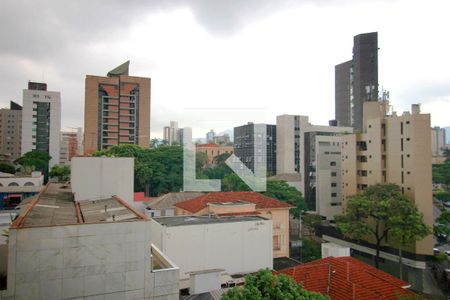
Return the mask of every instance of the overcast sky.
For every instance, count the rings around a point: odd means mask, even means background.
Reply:
[[[325,124],[334,117],[334,65],[352,58],[353,36],[360,33],[378,31],[379,43],[379,85],[390,91],[391,103],[397,112],[408,111],[411,103],[422,103],[422,112],[431,113],[432,126],[450,126],[450,1],[436,1],[388,0],[384,1],[320,0],[311,1],[227,0],[96,1],[90,0],[73,1],[1,0],[0,5],[0,107],[6,107],[10,99],[22,103],[22,89],[26,88],[27,80],[48,82],[48,90],[60,91],[62,95],[62,128],[83,126],[84,106],[84,80],[86,74],[103,75],[126,60],[130,60],[130,75],[152,77],[151,120],[151,137],[162,137],[162,128],[172,120],[178,121],[180,126],[193,126],[194,136],[201,137],[212,127],[218,132],[251,121],[275,124],[277,115],[285,113],[307,115],[314,124]]]

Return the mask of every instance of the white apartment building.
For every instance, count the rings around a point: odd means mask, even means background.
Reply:
[[[51,157],[49,164],[49,168],[59,163],[60,149],[61,108],[61,101],[60,92],[52,91],[47,91],[47,85],[43,83],[28,82],[28,89],[23,90],[22,132],[22,144],[21,149],[22,155],[30,151],[36,150],[48,152]]]
[[[170,126],[165,126],[163,130],[163,140],[167,141],[168,144],[171,145],[175,143],[179,143],[180,144],[182,143],[183,129],[178,128],[178,122],[174,121],[170,121]]]
[[[301,174],[300,179],[300,190],[303,194],[309,210],[317,213],[329,219],[333,219],[337,212],[340,212],[341,201],[340,192],[340,149],[338,136],[353,132],[353,128],[349,127],[327,126],[310,125],[308,116],[292,115],[281,115],[277,117],[277,149],[276,153],[277,169],[277,175],[286,174]]]

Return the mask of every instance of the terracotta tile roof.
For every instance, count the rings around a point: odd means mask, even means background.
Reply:
[[[135,192],[134,195],[134,201],[137,202],[145,202],[152,201],[158,198],[156,197],[145,197],[145,193],[143,192]]]
[[[351,257],[328,257],[286,269],[277,272],[290,276],[298,283],[302,283],[304,288],[310,291],[318,292],[326,295],[328,294],[332,300],[349,300],[358,299],[373,300],[377,299],[396,300],[399,295],[407,296],[416,294],[406,289],[410,285],[408,283],[355,259]]]
[[[257,204],[256,205],[256,209],[264,209],[287,208],[295,207],[288,203],[280,201],[274,198],[268,197],[256,192],[213,192],[192,199],[175,204],[175,206],[185,210],[192,213],[195,213],[207,207],[207,203],[217,203],[235,201],[241,200]]]

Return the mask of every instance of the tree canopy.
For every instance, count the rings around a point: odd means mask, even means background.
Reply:
[[[15,174],[16,170],[14,166],[15,165],[7,164],[9,163],[0,162],[0,172],[6,173]]]
[[[182,177],[183,169],[182,157],[183,157],[182,147],[178,146],[160,146],[156,148],[144,149],[137,145],[121,145],[111,147],[105,150],[95,152],[93,156],[124,157],[135,157],[134,165],[135,191],[143,191],[147,190],[147,193],[152,196],[157,196],[171,192],[177,192],[181,191],[183,181]]]
[[[376,267],[379,268],[379,259],[381,244],[383,240],[387,240],[389,235],[394,236],[401,236],[405,243],[409,243],[421,239],[426,235],[428,228],[423,224],[422,215],[411,201],[406,196],[401,193],[400,187],[394,184],[378,184],[370,186],[362,192],[349,198],[345,212],[343,215],[336,217],[337,227],[347,236],[351,238],[358,239],[372,237],[375,241],[376,250],[375,263]]]
[[[48,152],[42,151],[31,151],[26,153],[21,157],[15,160],[15,163],[20,165],[24,167],[33,167],[37,170],[39,170],[43,172],[47,169],[48,169],[48,164],[51,158]]]
[[[57,177],[59,181],[68,181],[70,178],[70,167],[66,165],[56,165],[52,167],[49,174],[50,177]]]
[[[260,271],[254,275],[248,275],[245,279],[245,284],[243,288],[237,287],[232,288],[222,296],[222,300],[270,300],[299,300],[303,299],[314,300],[325,300],[329,298],[319,293],[311,292],[304,289],[291,278],[284,274],[274,275],[270,270],[266,269]]]

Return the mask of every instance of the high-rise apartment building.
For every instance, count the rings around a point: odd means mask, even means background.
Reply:
[[[13,161],[21,156],[21,142],[22,114],[22,106],[10,100],[10,108],[8,109],[4,108],[0,110],[0,154],[7,156],[9,160]]]
[[[51,157],[49,164],[49,168],[59,163],[60,141],[61,115],[61,101],[60,92],[54,91],[47,91],[47,83],[28,82],[28,89],[23,90],[22,130],[21,153],[23,154],[35,150],[48,152]]]
[[[108,73],[106,77],[87,75],[85,82],[85,116],[84,151],[85,155],[91,155],[94,151],[105,149],[113,145],[132,144],[136,144],[145,148],[149,148],[150,128],[150,90],[151,82],[150,78],[129,76],[129,60]]]
[[[82,142],[83,135],[82,128],[77,128],[77,131],[61,131],[60,152],[60,165],[70,165],[70,162],[73,157],[83,155],[83,151]]]
[[[432,155],[435,156],[442,156],[444,155],[444,151],[446,148],[446,133],[445,128],[436,127],[432,127],[434,128],[431,128],[431,139]]]
[[[406,112],[398,117],[395,112],[391,115],[387,115],[387,101],[381,102],[364,102],[364,124],[362,133],[341,136],[342,155],[341,169],[342,179],[342,199],[345,207],[348,197],[354,195],[369,186],[379,183],[393,183],[399,185],[402,191],[417,207],[422,214],[424,222],[429,226],[433,225],[433,213],[432,194],[430,114],[421,114],[419,105],[412,105],[412,112]],[[414,254],[416,259],[420,261],[420,256],[433,255],[433,239],[431,235],[413,245],[415,246],[406,250]],[[418,262],[412,264],[418,266]]]
[[[277,152],[276,150],[277,172],[278,175],[287,174],[300,174],[300,191],[303,193],[308,209],[322,215],[329,219],[333,219],[336,214],[340,212],[341,201],[340,198],[340,152],[339,137],[340,135],[353,132],[353,128],[349,127],[326,126],[310,125],[308,116],[292,115],[281,115],[277,117]]]
[[[248,124],[234,128],[234,153],[253,173],[255,169],[254,166],[256,161],[266,161],[266,171],[268,174],[275,175],[277,166],[276,159],[277,132],[276,125],[256,124],[249,122]],[[259,158],[257,153],[255,153],[255,125],[263,125],[266,129],[266,157]]]
[[[178,127],[178,122],[174,121],[170,121],[170,126],[165,126],[163,132],[163,139],[170,145],[177,144],[175,143],[181,144],[183,140],[183,139],[179,137],[182,137],[182,133],[180,136],[180,130],[183,130],[179,128]]]
[[[216,135],[213,129],[211,129],[206,135],[206,143],[214,143],[214,140]]]
[[[363,103],[367,101],[378,101],[378,39],[377,32],[372,32],[358,35],[354,37],[353,55],[353,59],[335,66],[335,117],[340,126],[350,126],[360,131],[362,130],[363,114]]]
[[[163,140],[165,140],[166,141],[168,145],[177,144],[182,144],[183,138],[183,130],[182,128],[178,128],[178,122],[174,121],[170,121],[170,126],[165,126],[163,130]]]

